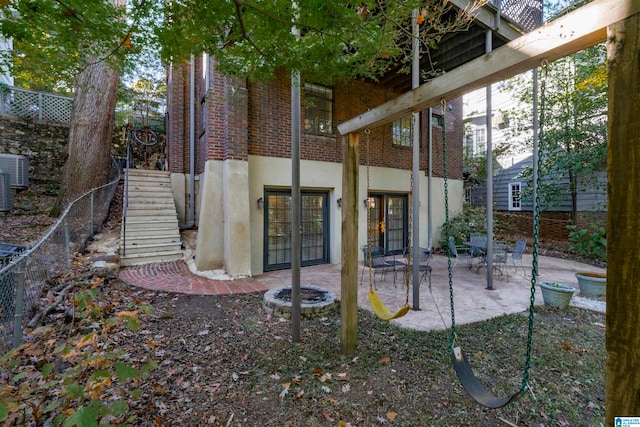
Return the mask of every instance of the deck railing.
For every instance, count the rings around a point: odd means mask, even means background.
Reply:
[[[0,85],[0,115],[17,117],[40,121],[46,121],[67,124],[70,122],[73,98],[49,93],[33,91],[12,86]]]

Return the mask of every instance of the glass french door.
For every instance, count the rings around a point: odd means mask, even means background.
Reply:
[[[269,190],[265,192],[265,234],[264,257],[264,271],[291,268],[292,252],[291,229],[291,196],[289,191]],[[305,266],[329,262],[329,249],[328,192],[310,192],[302,191],[301,196],[301,265]]]
[[[369,220],[368,221],[368,241],[370,245],[384,248],[385,253],[401,253],[407,245],[408,237],[408,218],[407,195],[371,194],[368,199]]]

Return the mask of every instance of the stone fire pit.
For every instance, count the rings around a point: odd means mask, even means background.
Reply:
[[[308,285],[303,285],[300,290],[301,306],[301,315],[302,319],[308,319],[322,316],[330,311],[335,303],[336,297],[335,293],[329,290],[314,286]],[[276,316],[282,317],[287,319],[291,319],[291,286],[286,286],[268,290],[264,295],[263,306],[266,311]]]

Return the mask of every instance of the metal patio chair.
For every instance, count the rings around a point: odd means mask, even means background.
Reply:
[[[516,240],[514,249],[509,258],[512,262],[514,267],[517,269],[518,262],[523,271],[523,274],[526,278],[527,274],[525,268],[523,264],[523,255],[526,248],[527,239],[523,238],[520,238]]]

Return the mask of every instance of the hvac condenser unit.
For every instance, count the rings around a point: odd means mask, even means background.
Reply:
[[[0,154],[0,169],[1,169],[9,173],[11,179],[10,186],[17,189],[26,189],[29,185],[28,172],[29,166],[28,159],[25,157],[20,155],[6,154]]]
[[[0,169],[0,212],[6,212],[10,211],[11,207],[12,200],[11,196],[10,179],[10,174]]]

